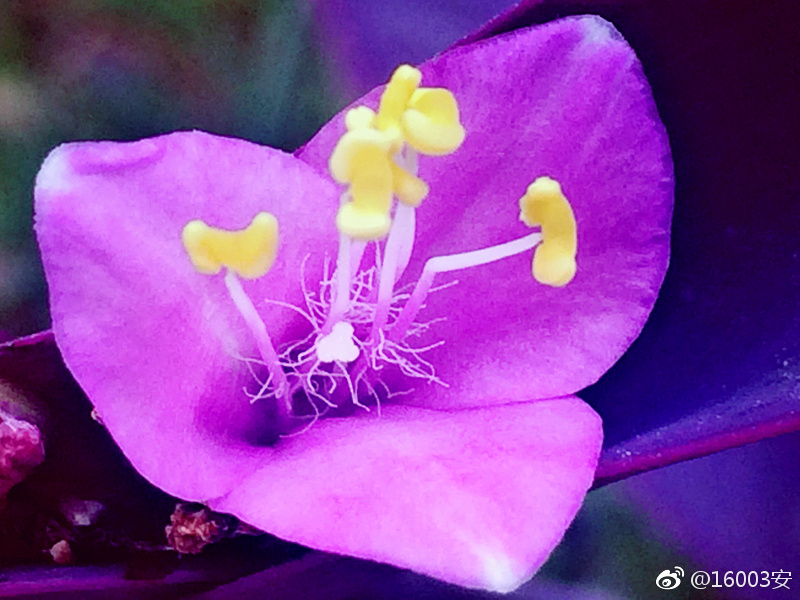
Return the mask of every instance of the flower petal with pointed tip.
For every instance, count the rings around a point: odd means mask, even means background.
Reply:
[[[574,397],[554,400],[449,412],[391,405],[383,408],[379,418],[369,415],[321,421],[303,435],[281,441],[274,456],[226,497],[211,502],[212,509],[231,513],[278,536],[319,549],[391,563],[464,586],[501,591],[514,590],[538,569],[558,542],[577,511],[592,480],[602,439],[601,420],[585,403]]]
[[[231,303],[222,280],[196,273],[180,242],[184,224],[198,217],[215,226],[233,229],[246,226],[257,213],[268,209],[281,223],[283,244],[269,277],[243,284],[255,298],[268,298],[299,304],[303,298],[299,284],[301,263],[308,250],[330,251],[336,237],[333,221],[339,193],[334,185],[292,156],[247,142],[196,132],[183,132],[133,143],[92,142],[62,145],[46,159],[36,184],[36,227],[48,283],[55,336],[66,363],[131,462],[149,480],[180,498],[199,500],[224,494],[264,460],[259,445],[270,441],[266,404],[252,404],[241,390],[252,379],[241,357],[254,356],[252,338]],[[260,304],[263,316],[275,337],[295,335],[306,326],[293,312]],[[319,282],[319,272],[308,277]]]
[[[423,406],[456,407],[553,397],[576,392],[595,381],[620,357],[640,331],[654,303],[668,264],[673,185],[668,142],[635,53],[608,22],[592,16],[567,19],[451,50],[423,65],[423,85],[450,88],[458,100],[467,137],[462,147],[450,156],[420,161],[420,177],[430,184],[430,198],[418,209],[417,238],[405,281],[413,281],[428,257],[487,247],[528,233],[518,221],[518,201],[534,178],[545,175],[559,180],[578,220],[578,274],[566,289],[549,289],[530,277],[530,256],[520,256],[454,274],[460,284],[429,295],[421,320],[447,317],[420,345],[444,339],[445,344],[425,354],[449,389],[421,385],[409,402]],[[344,127],[342,112],[297,153],[299,157],[321,168]],[[379,89],[358,102],[377,107]]]
[[[719,11],[713,4],[681,0],[667,4],[632,0],[610,3],[600,0],[525,0],[460,43],[465,45],[570,14],[593,13],[610,18],[636,49],[642,60],[670,138],[675,164],[676,198],[672,237],[671,266],[648,324],[633,346],[601,381],[580,393],[604,418],[607,447],[597,475],[601,484],[642,471],[800,429],[800,322],[796,298],[800,298],[800,256],[796,234],[800,229],[797,171],[786,166],[800,164],[800,91],[794,66],[800,62],[800,45],[796,44],[794,24],[800,21],[800,4],[789,1],[741,4],[733,11]]]

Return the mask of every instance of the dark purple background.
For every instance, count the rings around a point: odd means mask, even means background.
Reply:
[[[676,193],[671,266],[654,313],[634,346],[599,383],[581,394],[605,417],[608,452],[599,476],[613,479],[629,469],[636,470],[800,428],[800,173],[800,46],[796,39],[796,25],[800,20],[800,5],[793,2],[525,2],[469,38],[474,39],[570,14],[596,13],[612,21],[633,46],[642,61],[672,145],[676,180]],[[637,462],[637,452],[650,454]],[[653,455],[663,451],[663,462]]]

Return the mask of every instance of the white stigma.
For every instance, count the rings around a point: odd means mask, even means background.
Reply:
[[[354,342],[354,328],[349,322],[338,322],[332,328],[330,333],[319,338],[315,345],[317,357],[320,362],[327,363],[335,361],[345,363],[349,363],[355,360],[359,354],[359,348]]]

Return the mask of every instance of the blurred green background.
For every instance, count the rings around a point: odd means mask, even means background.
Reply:
[[[64,141],[95,139],[131,140],[179,129],[197,128],[291,150],[307,139],[344,102],[343,93],[330,83],[316,31],[312,6],[271,0],[66,0],[0,1],[0,333],[6,339],[48,328],[45,285],[32,231],[32,187],[38,168],[48,151]]]

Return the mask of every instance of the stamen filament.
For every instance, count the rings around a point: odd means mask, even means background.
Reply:
[[[398,203],[395,215],[393,226],[397,226],[400,233],[400,244],[397,253],[397,261],[394,278],[395,283],[399,280],[408,265],[413,247],[416,225],[416,209],[402,203]]]
[[[350,237],[343,233],[339,234],[339,247],[335,274],[336,280],[334,291],[334,298],[330,308],[328,316],[321,330],[324,336],[331,332],[333,327],[346,313],[350,307],[351,261],[351,247],[352,241]]]
[[[397,269],[400,250],[405,238],[404,223],[398,221],[396,213],[386,244],[383,261],[381,265],[377,299],[371,337],[373,341],[377,340],[378,333],[383,327],[388,319]],[[400,213],[402,204],[398,202],[397,213]],[[416,209],[405,207],[412,212]]]
[[[275,395],[278,400],[278,411],[283,416],[290,416],[292,412],[291,400],[288,394],[289,386],[286,376],[280,364],[279,357],[269,336],[265,324],[259,315],[254,305],[244,290],[237,276],[231,269],[227,269],[224,279],[226,287],[235,305],[244,319],[254,338],[262,360],[269,370],[274,387]]]
[[[381,266],[377,300],[371,336],[372,343],[377,342],[379,331],[385,326],[389,316],[395,282],[399,279],[409,262],[415,235],[415,208],[398,201],[390,231],[386,243],[383,262]],[[415,177],[418,172],[418,153],[409,147],[396,157],[398,164]]]
[[[528,251],[541,242],[541,234],[537,232],[521,238],[495,246],[478,250],[458,254],[433,257],[426,262],[422,274],[408,300],[387,336],[388,340],[398,342],[403,339],[407,330],[413,322],[422,306],[433,283],[435,274],[454,271],[487,264]]]
[[[399,280],[406,268],[410,259],[415,236],[416,224],[416,209],[402,202],[398,202],[395,218],[398,227],[402,234],[395,275],[395,282]],[[407,172],[414,176],[419,174],[419,155],[417,151],[407,146],[401,155],[399,163]]]
[[[320,331],[324,335],[329,334],[335,324],[341,320],[351,307],[351,292],[352,274],[359,269],[367,242],[353,239],[344,233],[339,234],[339,246],[335,273],[336,279],[334,287],[334,297],[330,307],[328,315]],[[345,196],[343,203],[347,201]]]
[[[351,276],[352,278],[352,273],[358,273],[366,246],[366,242],[359,240],[351,240],[350,260]]]

